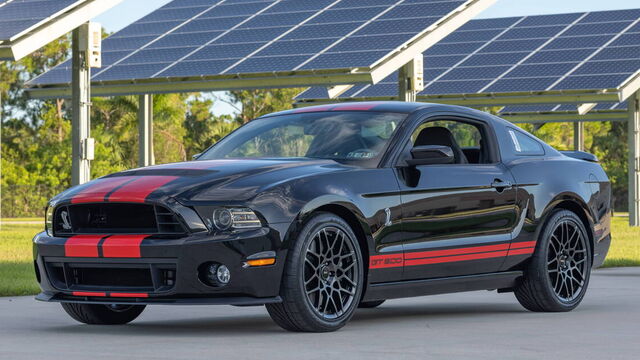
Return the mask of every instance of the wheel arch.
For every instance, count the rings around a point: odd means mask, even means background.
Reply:
[[[365,216],[358,206],[351,202],[345,199],[332,196],[315,199],[303,207],[296,218],[291,225],[286,237],[287,242],[297,237],[303,226],[310,217],[319,212],[326,212],[334,214],[344,220],[350,227],[356,236],[362,254],[363,260],[364,284],[363,295],[366,291],[368,286],[368,279],[369,271],[368,267],[370,254],[373,254],[373,237]]]

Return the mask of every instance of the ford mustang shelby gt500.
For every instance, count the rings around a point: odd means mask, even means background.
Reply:
[[[602,263],[610,245],[610,182],[594,156],[583,152],[561,153],[521,129],[491,114],[460,107],[420,103],[374,102],[317,106],[270,114],[249,122],[188,162],[160,165],[120,172],[72,188],[52,198],[46,211],[46,230],[33,238],[36,274],[42,290],[36,299],[61,303],[65,311],[77,321],[94,324],[124,324],[136,318],[149,304],[203,304],[264,305],[276,323],[291,331],[333,331],[346,324],[357,307],[378,307],[385,299],[484,289],[513,292],[520,303],[531,311],[570,311],[581,302],[588,286],[591,268]]]

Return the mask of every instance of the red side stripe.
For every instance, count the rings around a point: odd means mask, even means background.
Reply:
[[[483,253],[476,254],[462,255],[445,257],[431,258],[411,260],[405,260],[405,266],[412,266],[421,265],[442,263],[474,260],[492,258],[499,257],[503,257],[507,255],[507,251],[499,251],[495,252]]]
[[[82,296],[101,297],[105,297],[107,296],[106,293],[102,292],[89,292],[75,291],[71,293],[74,296]]]
[[[98,244],[105,235],[77,235],[67,239],[64,246],[65,254],[66,257],[98,257]]]
[[[445,256],[475,253],[492,251],[505,250],[509,249],[509,244],[505,242],[505,244],[482,246],[464,248],[441,250],[429,251],[417,252],[405,253],[405,259],[413,259]]]
[[[512,243],[510,247],[510,249],[515,249],[529,247],[535,247],[537,242],[535,241],[532,241],[528,242],[522,242]]]
[[[140,298],[146,298],[150,296],[146,293],[113,293],[113,292],[108,296],[113,297],[121,297]]]
[[[141,258],[141,250],[140,246],[144,238],[145,238],[151,235],[116,235],[106,238],[102,245],[102,253],[105,258]]]
[[[108,202],[116,202],[120,201],[127,202],[144,202],[148,195],[162,186],[178,178],[177,176],[143,176],[138,179],[121,187],[112,193],[108,198]]]
[[[92,184],[88,186],[72,197],[71,202],[74,203],[99,202],[103,202],[105,197],[110,191],[132,179],[131,177],[125,177],[119,177],[100,179],[95,180]]]
[[[382,255],[370,256],[369,269],[376,269],[433,264],[485,259],[508,256],[525,255],[535,253],[536,241],[503,244],[471,247],[466,248],[412,252],[401,254]]]
[[[508,254],[509,256],[520,255],[532,254],[535,252],[535,248],[533,247],[531,248],[527,248],[512,250],[510,250]]]

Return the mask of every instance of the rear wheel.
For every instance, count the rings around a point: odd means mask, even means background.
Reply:
[[[106,305],[96,304],[62,303],[63,309],[74,319],[79,322],[87,324],[110,325],[125,324],[137,318],[146,307],[143,305],[120,305],[112,304]]]
[[[552,213],[543,230],[537,244],[535,253],[525,272],[524,280],[514,291],[519,302],[529,310],[539,312],[556,312],[569,311],[577,307],[582,300],[586,292],[590,277],[591,267],[591,252],[587,232],[580,218],[573,212],[566,210],[557,210]]]
[[[375,308],[379,306],[385,302],[385,300],[378,300],[374,301],[366,301],[360,302],[359,306],[357,307],[362,308]]]
[[[276,323],[288,331],[323,332],[334,331],[344,326],[353,315],[361,295],[363,284],[363,273],[362,256],[355,234],[344,220],[330,213],[317,213],[307,222],[293,245],[287,258],[281,288],[282,303],[266,305],[269,314]]]

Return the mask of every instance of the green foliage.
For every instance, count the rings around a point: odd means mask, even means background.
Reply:
[[[304,89],[295,88],[289,89],[253,90],[233,91],[229,93],[230,100],[234,104],[239,104],[239,108],[240,112],[237,117],[238,121],[243,124],[248,122],[262,115],[292,108],[292,99]]]
[[[628,184],[627,153],[628,149],[627,138],[627,124],[623,122],[592,122],[585,124],[585,150],[596,155],[610,178],[612,185],[615,209],[619,211],[626,211],[628,202]],[[543,125],[524,124],[520,126],[538,137],[558,150],[573,150],[573,124],[565,123],[548,123]]]
[[[42,216],[48,199],[70,186],[71,160],[71,113],[70,102],[60,99],[48,101],[32,100],[26,97],[23,90],[26,81],[35,77],[70,57],[70,37],[62,37],[19,62],[0,62],[0,94],[2,98],[2,142],[1,157],[2,175],[0,183],[1,213],[2,217],[33,216]],[[230,115],[216,116],[210,111],[215,101],[198,94],[165,94],[153,96],[154,118],[153,142],[155,163],[164,163],[190,160],[193,155],[201,152],[244,123],[263,114],[290,108],[294,97],[300,89],[276,90],[235,91],[227,96],[240,112],[236,118]],[[96,139],[95,158],[91,164],[91,177],[95,178],[126,169],[138,167],[138,96],[120,96],[108,98],[93,98],[91,112],[91,136]]]
[[[231,115],[223,115],[219,117],[215,117],[211,112],[214,102],[212,99],[206,99],[200,96],[196,96],[188,101],[188,111],[184,123],[186,134],[184,140],[184,144],[188,161],[193,156],[203,151],[211,145],[215,143],[235,129],[241,124],[233,119]]]

